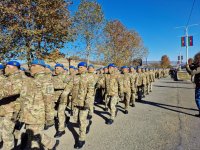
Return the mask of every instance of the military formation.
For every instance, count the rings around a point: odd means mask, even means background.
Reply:
[[[95,67],[84,62],[80,62],[77,67],[73,66],[69,66],[69,70],[65,68],[63,64],[57,63],[53,68],[42,60],[37,59],[32,61],[29,70],[22,68],[20,63],[16,61],[9,61],[4,65],[0,64],[0,149],[9,150],[15,149],[19,144],[20,140],[21,149],[30,150],[38,150],[42,149],[55,150],[59,144],[59,138],[64,135],[68,122],[75,122],[79,127],[79,138],[73,147],[76,149],[81,149],[84,145],[86,140],[86,136],[89,132],[88,126],[90,125],[94,114],[95,106],[100,104],[104,106],[104,111],[108,111],[110,115],[106,122],[107,125],[112,125],[117,115],[119,102],[124,104],[124,114],[128,114],[130,107],[136,107],[135,101],[140,101],[153,90],[153,83],[157,77],[157,79],[168,76],[170,70],[164,69],[146,68],[139,66],[137,68],[125,66],[119,68],[114,64],[110,64],[106,67],[95,70]],[[53,138],[45,134],[44,130],[48,130],[51,126],[55,126],[56,132]],[[22,138],[26,140],[23,142]]]

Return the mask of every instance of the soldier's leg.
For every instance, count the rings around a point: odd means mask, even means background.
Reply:
[[[65,131],[65,125],[66,118],[65,114],[66,116],[65,112],[66,104],[65,103],[61,103],[59,104],[58,113],[58,118],[59,122],[58,131]]]
[[[2,122],[2,139],[4,143],[3,144],[3,150],[5,149],[6,150],[10,150],[14,148],[14,137],[13,133],[15,124],[12,120],[11,122],[11,118],[8,114],[8,116],[3,117]]]
[[[136,93],[135,92],[137,90],[132,91],[131,94],[130,105],[135,106]]]
[[[89,115],[92,116],[94,112],[94,97],[92,97],[92,98],[89,102]]]
[[[118,100],[118,96],[112,96],[110,100],[110,104],[111,114],[111,118],[113,121],[116,115],[116,105]]]
[[[54,119],[55,113],[54,115],[55,111],[55,108],[54,110],[55,104],[54,102],[50,102],[52,103],[47,103],[45,106],[45,113],[46,125],[49,126],[54,125]]]
[[[80,122],[79,133],[79,141],[85,141],[86,137],[86,129],[88,124],[87,120],[88,110],[87,109],[85,110],[80,110],[79,117]]]
[[[73,119],[76,124],[78,122],[79,114],[79,109],[76,107],[74,107],[73,112]]]
[[[105,108],[107,111],[108,108],[109,98],[106,94],[105,96]]]
[[[152,82],[150,82],[149,91],[152,92]]]
[[[145,84],[142,88],[142,92],[143,98],[146,94],[146,86]]]
[[[0,117],[0,144],[2,142],[2,138],[3,126],[3,117]]]
[[[126,94],[125,92],[125,110],[129,110],[128,109],[130,102],[131,92],[127,92]]]
[[[42,146],[39,144],[42,144],[45,148],[50,149],[52,149],[54,147],[55,143],[56,143],[54,139],[50,137],[45,134],[44,133],[43,131],[44,125],[26,125],[26,130],[30,131],[28,132],[28,136],[30,136],[32,137],[28,139],[32,139],[31,144],[31,148],[39,148]]]
[[[147,90],[146,91],[148,95],[149,93],[149,86],[151,85],[147,84]]]

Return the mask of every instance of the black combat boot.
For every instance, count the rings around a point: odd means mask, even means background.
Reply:
[[[0,144],[0,150],[3,146],[3,141],[1,141]]]
[[[131,107],[135,107],[135,104],[131,104]]]
[[[106,123],[106,124],[110,125],[113,124],[114,120],[110,119],[108,119]]]
[[[92,115],[88,115],[87,118],[89,120],[93,119],[92,118]]]
[[[51,124],[49,125],[45,125],[44,130],[47,130],[55,124]]]
[[[55,135],[54,136],[55,138],[59,138],[66,133],[64,132],[66,131],[57,131]]]
[[[196,117],[200,117],[200,112],[199,110],[199,114],[195,114]]]
[[[84,146],[85,142],[86,141],[78,141],[74,146],[75,149],[80,149]]]
[[[125,109],[124,114],[128,114],[128,110],[126,110]]]
[[[104,112],[105,110],[107,113],[108,109],[109,108],[104,108]]]

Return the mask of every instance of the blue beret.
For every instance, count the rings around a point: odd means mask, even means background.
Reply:
[[[4,68],[4,67],[1,63],[0,65],[0,70],[3,70]]]
[[[78,68],[82,66],[85,67],[87,67],[87,63],[85,62],[81,62],[78,64]]]
[[[75,68],[75,70],[78,70],[78,68]]]
[[[94,68],[94,65],[91,64],[87,67],[90,68]]]
[[[53,71],[53,69],[50,65],[46,64],[46,68],[51,69],[49,70]]]
[[[32,61],[31,64],[32,65],[40,65],[44,67],[46,67],[46,65],[44,61],[45,60],[36,59]]]
[[[128,69],[130,67],[126,66],[122,66],[121,69],[123,69],[127,68]]]
[[[59,63],[58,62],[55,66],[55,68],[58,67],[62,67],[64,70],[64,65]]]
[[[108,65],[108,69],[110,67],[116,67],[115,64],[112,63]]]
[[[20,70],[25,72],[27,70],[25,68],[21,67],[20,66]]]
[[[19,67],[20,67],[20,63],[16,61],[10,61],[6,64],[9,65]]]
[[[75,69],[75,67],[73,66],[69,66],[70,69]]]
[[[65,67],[64,70],[68,71],[67,67],[66,69]]]

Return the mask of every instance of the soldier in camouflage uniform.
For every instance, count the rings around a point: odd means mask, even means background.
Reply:
[[[145,67],[145,72],[144,73],[146,76],[146,83],[145,94],[148,95],[149,95],[149,91],[150,87],[149,89],[150,85],[150,74],[147,67],[146,69]]]
[[[0,66],[0,84],[2,81],[3,80],[5,79],[4,72],[4,67],[1,63]],[[2,132],[0,131],[0,150],[3,145],[2,136]],[[0,127],[0,130],[1,130],[2,127]],[[1,106],[0,105],[0,107],[1,107]],[[0,124],[1,124],[1,123],[0,122]]]
[[[106,96],[107,101],[111,104],[110,105],[109,109],[110,107],[111,114],[110,119],[108,119],[106,123],[110,125],[114,122],[114,119],[116,115],[117,111],[116,105],[118,101],[119,96],[118,93],[120,93],[120,95],[123,95],[123,89],[122,82],[121,82],[119,77],[115,72],[115,67],[117,67],[113,64],[109,64],[108,68],[109,72],[108,74],[107,74],[102,78],[98,81],[98,86],[102,86],[101,85],[105,86],[106,93],[107,97]]]
[[[20,110],[20,101],[19,96],[11,96],[13,97],[5,98],[0,100],[0,133],[2,134],[1,137],[2,138],[4,143],[4,147],[2,147],[6,150],[15,148],[14,147],[14,143],[15,145],[13,131],[14,131],[15,123],[17,120],[18,115]],[[1,74],[1,82],[4,82],[3,86],[0,87],[3,88],[12,84],[14,84],[19,87],[23,86],[22,85],[22,79],[23,81],[22,75],[19,70],[20,68],[20,63],[16,61],[11,61],[7,63],[5,70],[5,75],[8,77],[5,79],[4,80]]]
[[[144,80],[142,90],[142,95],[143,93],[142,97],[144,98],[146,94],[147,84],[147,76],[145,72],[145,68],[143,66],[141,69],[143,76],[145,76],[146,79]]]
[[[14,96],[20,94],[21,107],[20,118],[20,122],[24,122],[26,126],[26,131],[28,135],[28,143],[26,148],[29,149],[42,149],[41,147],[41,143],[47,149],[54,149],[58,146],[59,142],[60,141],[55,141],[51,138],[44,134],[43,132],[45,121],[45,106],[48,101],[48,100],[52,100],[51,98],[54,93],[54,91],[52,83],[47,83],[49,82],[44,80],[46,80],[45,68],[45,64],[44,61],[40,60],[34,60],[32,63],[31,68],[31,72],[34,77],[35,78],[27,78],[23,79],[22,86],[20,86],[16,84],[12,84],[12,82],[2,83],[4,84],[4,88],[0,90],[0,99],[7,97]]]
[[[133,69],[135,68],[131,66],[130,69],[130,73],[132,78],[133,84],[132,82],[131,96],[130,102],[130,106],[135,107],[136,91],[137,93],[136,83],[137,73],[135,69]]]
[[[152,92],[152,83],[155,82],[155,77],[154,76],[153,69],[149,68],[149,82],[150,80],[149,85],[149,92]]]
[[[63,93],[62,94],[61,99],[65,98],[71,91],[72,95],[72,99],[74,107],[73,113],[73,117],[75,121],[80,123],[79,132],[79,140],[74,146],[74,148],[78,149],[82,148],[85,143],[86,136],[87,120],[88,113],[89,109],[89,104],[91,99],[94,98],[94,78],[90,75],[87,72],[87,64],[84,62],[80,62],[78,65],[78,67],[79,73],[73,77],[73,78],[67,85]]]
[[[130,73],[129,75],[129,67],[125,66],[123,66],[122,68],[121,66],[122,72],[120,79],[122,83],[123,89],[123,93],[124,94],[120,95],[121,100],[125,103],[125,112],[123,113],[128,114],[128,108],[130,103],[131,93],[132,89],[133,91],[133,85],[134,85],[132,76],[131,75]]]
[[[54,136],[56,138],[58,138],[65,134],[65,122],[67,117],[65,113],[65,111],[68,99],[68,96],[61,100],[60,98],[62,93],[65,88],[66,84],[65,82],[67,82],[66,80],[66,76],[64,72],[64,65],[62,64],[57,63],[55,66],[55,77],[54,75],[53,80],[55,91],[55,101],[57,104],[58,110],[57,117],[59,124],[58,130]]]
[[[136,80],[137,92],[138,96],[138,100],[139,102],[142,98],[143,92],[142,94],[144,86],[146,83],[146,76],[144,74],[143,72],[142,74],[141,67],[138,67],[137,73],[138,71]]]
[[[94,88],[94,94],[92,98],[89,102],[89,110],[88,119],[92,119],[92,118],[94,111],[94,104],[95,96],[96,92]],[[95,70],[93,65],[89,65],[88,68],[88,74],[92,76],[94,83],[93,82],[94,87],[95,87],[98,80],[98,76],[94,73],[94,69]]]

